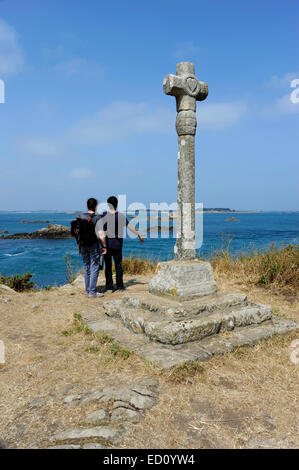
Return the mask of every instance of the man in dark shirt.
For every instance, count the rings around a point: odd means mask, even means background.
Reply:
[[[107,292],[113,292],[112,261],[112,257],[115,264],[117,290],[124,290],[123,280],[122,259],[123,233],[126,226],[128,229],[138,236],[140,241],[144,242],[143,238],[132,225],[130,225],[125,215],[117,211],[118,199],[114,196],[110,196],[107,201],[109,210],[106,214],[103,214],[102,218],[96,223],[96,234],[102,240],[103,247],[107,247],[107,252],[105,255],[105,266],[106,288]]]
[[[80,242],[80,251],[82,256],[84,267],[85,291],[92,298],[103,297],[103,293],[97,293],[96,289],[99,271],[100,269],[100,260],[101,250],[100,243],[93,230],[90,232],[93,233],[94,239],[88,240],[88,243],[84,243],[84,239]],[[88,211],[80,214],[77,218],[86,221],[94,227],[100,218],[100,216],[96,214],[98,203],[97,199],[89,198],[87,202],[87,207]],[[106,252],[106,248],[102,247],[102,252],[103,256]]]

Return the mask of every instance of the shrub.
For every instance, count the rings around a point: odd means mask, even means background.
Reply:
[[[19,292],[28,291],[33,289],[34,287],[34,282],[31,281],[33,275],[29,272],[26,273],[22,275],[20,275],[16,274],[12,276],[1,276],[0,274],[0,284],[4,284],[16,291]]]
[[[77,271],[78,269],[78,261],[74,259],[74,255],[69,255],[67,252],[63,257],[65,261],[66,265],[66,279],[68,283],[72,283],[75,280]]]
[[[137,258],[133,255],[131,255],[130,258],[124,258],[123,261],[123,272],[128,274],[132,274],[134,275],[150,273],[155,271],[155,265],[152,261],[145,259],[141,259]]]
[[[299,245],[289,245],[279,248],[272,243],[265,252],[252,251],[250,255],[242,255],[238,257],[233,257],[229,249],[224,250],[220,250],[213,255],[211,262],[216,272],[221,273],[228,273],[232,276],[237,276],[240,282],[249,283],[261,286],[268,287],[272,286],[287,293],[296,294],[299,288]]]
[[[288,245],[280,250],[273,246],[262,255],[260,255],[259,270],[260,272],[256,280],[256,285],[268,285],[276,283],[281,287],[287,287],[292,290],[298,290],[299,284],[299,245],[296,246],[292,245]]]
[[[191,379],[200,375],[205,371],[204,365],[198,361],[190,362],[181,363],[174,367],[169,370],[168,376],[168,380],[174,383],[184,383]]]

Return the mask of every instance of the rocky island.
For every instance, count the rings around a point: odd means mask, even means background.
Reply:
[[[32,232],[17,233],[5,236],[4,235],[0,236],[0,239],[58,239],[71,238],[71,232],[69,227],[57,224],[49,224],[45,227],[36,231]]]
[[[35,220],[29,221],[22,219],[20,222],[23,224],[38,223],[47,224],[51,223],[47,220],[45,221],[39,220]]]

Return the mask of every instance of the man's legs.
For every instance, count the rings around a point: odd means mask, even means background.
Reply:
[[[84,265],[84,270],[85,288],[85,292],[88,293],[90,292],[90,262],[91,264],[90,254],[89,250],[83,247],[81,249],[81,253]]]
[[[123,278],[122,259],[122,250],[114,250],[113,253],[113,257],[115,265],[116,275],[116,281],[117,287],[118,289],[122,289],[124,288],[123,283]]]
[[[108,247],[106,255],[104,255],[105,261],[105,269],[106,285],[106,289],[109,290],[113,289],[112,267],[112,257],[111,252]]]
[[[90,247],[90,275],[89,294],[92,295],[96,295],[96,289],[99,271],[100,265],[99,267],[100,261],[100,252],[98,243],[96,243]]]

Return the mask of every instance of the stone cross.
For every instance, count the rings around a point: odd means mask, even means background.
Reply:
[[[191,260],[196,258],[195,239],[195,147],[194,143],[197,123],[196,116],[196,101],[202,101],[208,96],[208,85],[204,82],[198,80],[195,76],[194,65],[189,62],[182,62],[177,65],[176,75],[169,74],[164,78],[163,85],[164,94],[175,96],[176,100],[177,115],[176,122],[176,129],[178,136],[178,200],[177,223],[177,240],[174,251],[176,260]]]

